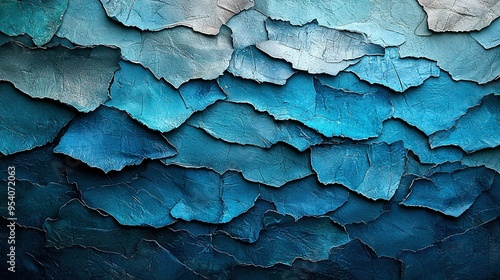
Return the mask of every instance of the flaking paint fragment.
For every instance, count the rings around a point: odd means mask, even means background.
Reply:
[[[0,1],[0,30],[9,36],[13,36],[27,34],[32,37],[33,41],[36,45],[41,46],[48,42],[57,31],[62,21],[65,12],[68,6],[68,0],[30,0],[26,1],[6,0]]]
[[[269,149],[264,149],[257,147],[234,144],[215,139],[200,129],[185,124],[177,129],[166,134],[166,138],[176,147],[178,154],[169,158],[161,159],[167,165],[173,164],[185,167],[191,167],[198,168],[205,167],[213,170],[221,174],[229,170],[240,171],[245,179],[275,187],[279,187],[290,181],[302,178],[312,174],[308,151],[300,153],[292,148],[284,144],[277,144]]]
[[[384,50],[381,46],[370,43],[368,39],[362,34],[345,31],[335,30],[320,26],[316,23],[311,23],[298,27],[294,26],[282,21],[278,21],[266,20],[266,28],[268,32],[269,41],[258,42],[256,45],[259,49],[273,57],[283,59],[291,63],[295,69],[302,70],[315,74],[326,73],[326,74],[335,75],[349,66],[356,63],[356,59],[366,55],[379,55],[384,54]]]
[[[413,127],[398,119],[389,119],[384,122],[382,131],[379,137],[370,139],[365,142],[370,143],[393,143],[399,141],[403,141],[403,145],[417,155],[421,163],[428,164],[438,164],[450,161],[458,161],[465,155],[458,147],[445,147],[431,148],[429,144],[429,138],[424,133]]]
[[[189,28],[181,26],[156,32],[141,32],[133,28],[127,28],[107,17],[101,3],[97,0],[71,0],[64,20],[57,34],[60,38],[66,38],[74,43],[84,46],[104,45],[117,47],[121,49],[121,53],[123,58],[134,63],[139,63],[151,70],[155,77],[164,79],[177,88],[182,84],[192,79],[214,79],[227,69],[233,51],[230,28],[223,26],[217,36],[210,36],[198,33]]]
[[[426,175],[429,171],[436,164],[428,164],[422,163],[419,161],[419,157],[416,155],[410,150],[407,156],[405,171],[404,170],[403,178],[410,175],[414,175],[418,177],[422,177]]]
[[[175,231],[167,227],[159,229],[149,229],[141,227],[125,227],[120,225],[111,216],[104,216],[90,209],[76,199],[70,201],[60,209],[57,220],[46,220],[43,227],[46,232],[46,247],[59,249],[75,248],[75,245],[86,248],[94,248],[101,252],[111,253],[129,258],[133,257],[141,240],[153,240],[173,255],[180,263],[204,277],[211,278],[218,276],[225,279],[224,275],[229,274],[229,268],[238,263],[231,256],[214,250],[209,239],[198,238],[186,231]],[[144,266],[140,267],[144,272]]]
[[[213,245],[216,250],[225,252],[235,257],[238,262],[242,264],[248,264],[268,267],[279,263],[291,265],[294,260],[299,257],[307,260],[316,261],[328,259],[328,252],[330,248],[345,244],[349,242],[349,238],[342,227],[333,223],[332,221],[325,217],[315,218],[305,217],[296,221],[290,216],[284,216],[274,212],[266,212],[264,220],[264,229],[255,243],[245,243],[235,240],[228,236],[220,234],[213,236]],[[293,240],[290,236],[294,236]]]
[[[288,78],[293,75],[296,71],[293,70],[290,64],[284,61],[272,58],[262,52],[254,46],[249,46],[242,49],[237,49],[234,51],[227,71],[236,76],[257,81],[258,82],[266,82],[281,85],[285,84]]]
[[[214,35],[218,34],[220,27],[228,21],[233,16],[244,10],[253,6],[253,0],[218,0],[188,1],[176,0],[172,1],[164,0],[127,0],[123,1],[113,0],[100,0],[108,16],[122,23],[126,26],[132,26],[137,27],[142,30],[149,30],[156,31],[181,25],[189,27],[195,31],[210,35]]]
[[[470,32],[470,35],[480,44],[486,49],[491,49],[496,47],[500,45],[500,19],[496,19],[498,20],[493,21],[490,25],[480,31],[472,32]]]
[[[62,105],[54,103],[48,100],[33,99],[16,89],[12,84],[0,81],[0,106],[2,109],[0,112],[0,142],[0,153],[6,155],[12,154],[23,151],[30,150],[36,147],[44,145],[54,140],[61,129],[74,117],[74,113],[69,109]]]
[[[500,73],[500,64],[498,63],[500,56],[500,48],[486,49],[467,33],[434,33],[429,36],[408,36],[406,43],[400,46],[400,56],[404,58],[407,57],[426,58],[430,60],[436,61],[439,68],[449,73],[454,80],[459,81],[472,81],[481,84],[485,84],[496,80]]]
[[[102,210],[113,217],[118,222],[123,225],[130,226],[142,226],[161,227],[172,223],[176,220],[170,215],[171,208],[182,195],[180,190],[175,186],[170,177],[163,178],[165,171],[158,167],[158,163],[150,163],[146,165],[127,167],[119,172],[111,172],[105,175],[102,171],[81,167],[68,170],[68,182],[76,185],[81,195],[82,201],[91,208]]]
[[[412,183],[409,194],[402,203],[403,205],[410,206],[425,207],[454,217],[458,217],[468,209],[482,192],[487,191],[491,186],[493,182],[495,172],[484,167],[469,168],[454,170],[450,172],[437,172],[423,178],[416,179]]]
[[[400,57],[426,58],[435,61],[440,68],[450,73],[454,80],[470,80],[483,84],[496,79],[500,74],[500,64],[498,64],[500,53],[500,47],[486,50],[467,33],[435,33],[429,32],[423,36],[419,36],[421,30],[427,30],[426,14],[416,0],[364,0],[347,3],[338,0],[310,1],[302,0],[294,1],[272,0],[255,0],[255,8],[272,18],[291,22],[293,24],[302,25],[317,19],[319,24],[331,28],[364,33],[371,42],[386,46],[400,46]]]
[[[217,232],[223,232],[229,234],[233,239],[240,240],[244,242],[253,243],[257,241],[259,237],[260,233],[264,226],[263,221],[266,212],[273,210],[276,210],[274,205],[266,200],[258,199],[255,203],[255,205],[246,212],[237,217],[228,223],[222,225],[217,228]]]
[[[483,149],[473,153],[469,154],[465,154],[461,160],[462,163],[469,166],[484,166],[491,169],[496,171],[496,172],[500,173],[500,147],[490,149]]]
[[[346,229],[352,239],[358,238],[375,250],[378,256],[383,256],[398,257],[403,250],[419,250],[447,237],[467,230],[478,226],[494,219],[500,215],[500,208],[497,202],[500,196],[500,188],[498,188],[500,182],[500,178],[497,174],[490,190],[482,193],[475,201],[470,208],[457,218],[453,218],[445,215],[438,214],[434,211],[425,208],[417,207],[408,207],[399,204],[405,197],[408,193],[409,184],[401,185],[386,211],[378,218],[365,224],[358,224],[346,225]]]
[[[400,58],[398,48],[390,47],[385,49],[385,56],[365,56],[357,63],[347,68],[346,71],[353,72],[363,80],[374,83],[386,86],[397,92],[403,92],[409,88],[421,85],[424,81],[430,77],[439,77],[440,71],[435,62],[424,59],[406,58]]]
[[[369,1],[359,1],[346,3],[339,0],[325,0],[314,3],[305,0],[293,1],[295,2],[279,0],[255,0],[255,8],[273,19],[279,19],[284,21],[288,21],[292,24],[297,25],[303,25],[315,19],[322,25],[329,26],[327,23],[333,24],[344,21],[359,21],[375,6]],[[305,11],[310,11],[307,13],[303,12]]]
[[[228,68],[233,50],[230,29],[223,25],[218,35],[212,36],[197,33],[186,27],[178,27],[156,32],[141,32],[141,40],[122,49],[122,56],[127,60],[139,63],[151,70],[154,75],[158,78],[163,78],[176,88],[188,81],[192,79],[203,79],[207,80],[214,79],[221,75]]]
[[[271,202],[275,205],[278,212],[284,215],[291,215],[297,220],[305,216],[321,216],[340,207],[347,202],[349,193],[346,189],[339,185],[333,185],[325,186],[319,183],[314,174],[302,179],[290,182],[278,189],[262,186],[260,191],[261,193],[260,198]]]
[[[350,224],[355,223],[366,223],[376,219],[384,212],[385,201],[381,200],[374,201],[363,196],[353,192],[349,192],[349,196],[347,202],[345,203],[337,209],[327,214],[333,221],[342,225]]]
[[[0,47],[0,80],[6,80],[12,82],[16,88],[33,97],[40,98],[50,98],[70,105],[82,112],[94,111],[98,106],[108,100],[108,86],[111,82],[115,71],[119,69],[118,63],[120,55],[119,50],[100,46],[93,48],[86,48],[68,49],[62,46],[58,46],[46,49],[29,49],[15,43],[10,43]]]
[[[202,129],[213,137],[223,140],[227,142],[245,145],[252,145],[264,148],[269,148],[273,145],[279,142],[287,143],[300,151],[304,151],[311,146],[321,143],[322,137],[313,130],[296,121],[276,121],[266,113],[256,112],[251,105],[219,101],[208,108],[192,116],[186,123],[190,125]]]
[[[230,269],[238,263],[233,256],[223,252],[214,249],[212,238],[211,236],[194,237],[191,233],[184,231],[177,232],[169,230],[163,230],[157,234],[156,239],[160,245],[168,250],[184,265],[207,279],[229,279]]]
[[[193,80],[188,83],[182,85],[179,89],[181,95],[186,107],[194,111],[202,111],[210,105],[216,102],[216,101],[225,99],[226,95],[222,91],[215,80],[203,81],[205,80]]]
[[[20,45],[30,48],[37,48],[37,45],[33,43],[33,42],[32,38],[28,35],[24,34],[25,35],[9,36],[5,35],[5,34],[0,32],[0,45],[3,45],[9,42],[14,42]]]
[[[267,17],[258,11],[254,9],[248,9],[250,10],[243,11],[232,18],[227,22],[227,26],[232,30],[233,45],[235,49],[243,49],[249,46],[256,45],[257,42],[265,41],[268,39],[267,34],[265,23]]]
[[[498,250],[500,250],[500,241],[498,237],[500,234],[500,218],[496,218],[495,220],[473,228],[463,233],[451,236],[428,247],[415,252],[409,251],[405,251],[400,255],[403,262],[401,274],[403,278],[411,277],[420,278],[434,277],[439,278],[466,278],[472,275],[476,278],[494,278],[500,275],[500,270],[498,266]]]
[[[447,130],[439,131],[430,136],[429,141],[432,148],[450,145],[458,146],[468,153],[487,148],[494,148],[500,145],[500,95],[489,95],[482,100],[481,104],[468,110],[469,111],[456,121],[453,127]]]
[[[145,228],[135,227],[127,230],[123,227],[111,216],[105,216],[85,206],[82,202],[77,199],[73,199],[61,207],[56,220],[46,219],[42,228],[46,233],[45,239],[47,247],[53,247],[58,249],[71,247],[75,245],[83,247],[89,247],[106,252],[110,252],[128,257],[132,256],[136,250],[137,243],[143,238],[150,240],[154,239],[154,233]]]
[[[99,0],[69,0],[69,4],[61,25],[56,34],[58,37],[65,38],[76,44],[83,46],[89,46],[102,45],[119,47],[121,49],[125,48],[133,44],[141,41],[141,34],[139,30],[125,27],[121,24],[108,18]]]
[[[432,77],[427,80],[419,87],[411,88],[404,92],[399,94],[391,94],[391,101],[394,106],[394,117],[399,118],[422,131],[428,136],[440,130],[447,130],[454,126],[456,121],[462,116],[466,114],[469,108],[479,105],[483,97],[493,93],[498,93],[500,90],[500,81],[494,81],[485,85],[479,85],[476,83],[464,81],[456,82],[446,73],[442,71],[440,76],[436,78]]]
[[[221,88],[228,96],[227,101],[250,104],[259,111],[266,111],[277,120],[296,120],[328,137],[336,136],[347,137],[359,140],[377,136],[381,130],[383,121],[391,117],[393,108],[388,99],[388,91],[382,89],[374,93],[364,94],[349,93],[324,86],[310,75],[303,73],[297,73],[289,79],[285,86],[279,86],[267,84],[259,84],[227,75],[221,77],[217,80]]]
[[[219,99],[225,98],[225,95],[220,91],[207,91],[203,97],[200,93],[196,104],[192,107],[190,103],[194,98],[185,100],[181,92],[162,80],[158,80],[146,69],[141,66],[120,60],[120,70],[115,74],[113,82],[110,89],[111,100],[107,101],[105,105],[125,111],[140,122],[152,129],[162,132],[167,132],[178,127],[183,123],[197,110],[202,110],[207,106]]]
[[[439,32],[444,32],[448,31],[459,32],[479,30],[487,26],[495,19],[500,16],[500,3],[496,0],[440,0],[436,1],[426,0],[418,0],[419,4],[422,5],[427,14],[427,18],[429,29]]]
[[[106,211],[111,215],[121,224],[131,226],[150,226],[158,228],[173,223],[176,218],[188,221],[195,220],[210,223],[225,223],[248,210],[253,205],[259,194],[259,186],[245,181],[237,172],[230,172],[220,175],[211,170],[201,169],[187,169],[175,166],[167,166],[155,161],[148,163],[145,167],[141,166],[127,170],[129,176],[124,178],[116,173],[105,174],[101,172],[81,171],[76,170],[68,174],[68,180],[77,184],[83,200],[88,206]],[[89,179],[88,173],[93,174],[92,179]]]
[[[372,278],[383,279],[400,279],[400,261],[394,259],[383,257],[378,257],[370,247],[355,238],[347,244],[332,248],[330,251],[328,260],[316,261],[305,260],[300,258],[295,260],[290,266],[279,264],[269,268],[264,268],[256,266],[246,266],[240,265],[235,267],[232,271],[232,277],[239,279],[246,279],[250,280],[255,278],[269,280],[281,278],[286,279],[366,279]]]
[[[113,108],[103,106],[93,112],[79,117],[71,122],[67,130],[61,138],[59,144],[54,148],[54,152],[65,154],[82,161],[92,167],[96,167],[106,172],[113,170],[119,170],[128,165],[135,165],[140,164],[146,158],[155,159],[176,155],[175,149],[160,133],[149,130],[140,124],[133,120],[125,113]]]
[[[258,185],[247,181],[239,173],[229,171],[221,175],[213,171],[200,169],[187,171],[184,180],[188,182],[185,187],[184,193],[182,197],[171,210],[171,216],[182,219],[187,221],[196,220],[209,223],[226,223],[245,212],[252,207],[259,194]]]
[[[383,0],[381,1],[365,0],[348,2],[337,0],[325,0],[312,2],[305,0],[292,1],[272,0],[255,0],[255,9],[265,14],[271,18],[287,21],[294,25],[304,25],[314,20],[318,21],[319,25],[331,28],[366,33],[372,42],[386,46],[397,46],[404,42],[405,38],[399,30],[401,27],[395,29],[392,25],[396,21],[392,19],[391,9],[392,3]],[[403,10],[397,10],[399,13]],[[404,24],[404,21],[398,24]]]
[[[388,91],[385,87],[375,84],[371,84],[367,82],[362,80],[354,74],[350,72],[342,71],[338,75],[334,76],[326,75],[317,75],[316,77],[322,85],[327,86],[333,89],[341,90],[345,92],[356,93],[360,94],[375,93],[379,91]]]
[[[349,144],[327,145],[318,146],[311,148],[311,160],[312,168],[316,173],[319,181],[324,184],[341,184],[354,191],[368,198],[375,200],[379,199],[388,200],[394,195],[398,186],[405,167],[406,150],[401,141],[390,144],[385,143],[373,144]]]

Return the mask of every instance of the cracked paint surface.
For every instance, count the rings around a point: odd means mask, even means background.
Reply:
[[[229,0],[197,1],[35,0],[24,1],[0,0],[0,184],[0,251],[16,251],[15,276],[1,255],[0,279],[342,279],[499,278],[500,234],[498,227],[500,212],[500,62],[500,28],[498,0],[403,0]],[[15,223],[16,244],[11,244],[6,229]]]
[[[437,32],[450,31],[456,31],[454,32],[480,30],[489,25],[492,21],[500,16],[500,2],[493,0],[479,0],[475,1],[453,0],[442,0],[438,1],[418,0],[419,4],[422,5],[427,14],[429,29]]]
[[[144,30],[151,30],[155,31],[181,25],[190,27],[195,31],[210,35],[214,35],[218,33],[221,26],[227,22],[231,17],[240,12],[253,6],[253,0],[242,0],[232,1],[228,0],[206,1],[170,1],[162,0],[158,1],[146,0],[118,1],[100,0],[108,16],[122,23],[127,26],[134,26]]]
[[[22,35],[25,34],[29,35],[37,46],[41,46],[50,41],[50,40],[57,31],[62,22],[63,16],[68,6],[68,0],[51,0],[47,1],[37,0],[22,1],[4,0],[0,2],[0,17],[3,21],[0,21],[0,31],[10,36]]]

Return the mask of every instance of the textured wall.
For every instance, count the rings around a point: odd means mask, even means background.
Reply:
[[[0,215],[1,279],[444,279],[500,279],[500,55],[500,2],[494,1],[361,0],[357,1],[325,0],[200,0],[196,1],[134,0],[0,0]]]

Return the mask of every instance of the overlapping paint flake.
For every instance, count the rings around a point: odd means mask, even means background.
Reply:
[[[400,262],[391,258],[379,257],[376,254],[370,247],[356,239],[344,245],[332,248],[328,260],[316,261],[305,260],[300,258],[296,259],[291,266],[279,264],[269,268],[264,268],[256,266],[244,266],[240,265],[235,267],[231,275],[238,279],[246,279],[250,280],[255,278],[272,280],[281,278],[292,279],[299,276],[305,279],[329,279],[328,276],[333,276],[333,278],[348,279],[352,278],[357,279],[368,279],[373,277],[383,279],[399,279],[400,273]]]
[[[88,164],[89,166],[98,168],[106,172],[113,170],[119,170],[128,165],[136,165],[141,163],[145,159],[149,158],[154,159],[172,156],[176,154],[175,148],[159,133],[149,130],[133,120],[125,113],[115,109],[104,106],[93,112],[77,118],[69,125],[68,129],[61,138],[59,144],[54,148],[54,152],[65,154],[82,161]]]
[[[255,205],[245,213],[237,217],[230,222],[226,224],[221,225],[217,230],[229,234],[233,238],[244,242],[253,243],[257,241],[259,237],[260,233],[264,226],[263,221],[266,212],[273,210],[275,210],[275,206],[270,202],[265,200],[259,199],[255,203]]]
[[[65,38],[76,44],[83,46],[87,46],[104,45],[124,48],[141,41],[141,33],[135,29],[125,27],[121,24],[108,18],[99,0],[70,0],[70,1],[61,25],[56,34],[58,37]]]
[[[103,47],[70,49],[60,46],[47,49],[28,49],[14,43],[10,43],[0,47],[0,80],[6,80],[11,82],[20,90],[33,97],[54,99],[70,105],[83,112],[93,111],[108,99],[108,87],[115,71],[119,69],[118,62],[120,55],[119,50]]]
[[[242,172],[244,178],[250,181],[262,183],[270,186],[279,187],[290,181],[306,177],[312,173],[308,152],[300,153],[292,148],[284,144],[277,144],[269,149],[228,143],[214,138],[210,136],[202,130],[185,124],[175,130],[165,134],[170,143],[176,147],[178,154],[172,157],[161,160],[166,164],[173,164],[186,167],[193,167],[197,168],[204,167],[212,169],[221,174],[229,170],[234,170]]]
[[[163,78],[176,88],[192,79],[203,79],[207,80],[214,79],[221,75],[228,67],[233,51],[230,28],[223,26],[217,36],[210,36],[197,33],[186,27],[179,27],[156,32],[145,32],[141,33],[141,40],[122,49],[122,54],[125,59],[133,62],[137,62],[150,69],[157,78]]]
[[[484,166],[488,168],[492,169],[499,173],[500,173],[500,148],[499,147],[492,149],[483,149],[479,151],[469,154],[465,154],[461,160],[462,163],[469,166]]]
[[[428,28],[434,31],[441,32],[451,31],[458,32],[480,30],[490,24],[495,19],[500,16],[500,2],[493,0],[440,0],[436,1],[426,0],[418,0],[419,4],[422,5],[427,15]]]
[[[4,0],[0,2],[0,18],[3,18],[0,22],[0,30],[9,36],[13,36],[27,34],[32,37],[34,43],[39,46],[43,45],[49,41],[57,31],[62,21],[65,12],[68,6],[68,0],[32,0],[26,1]]]
[[[286,83],[287,79],[295,73],[290,64],[284,61],[271,58],[253,46],[249,46],[242,49],[236,49],[233,54],[227,71],[236,76],[257,81],[258,82],[267,82],[282,85]]]
[[[500,45],[500,19],[498,19],[494,21],[489,26],[485,28],[480,31],[475,32],[471,32],[470,35],[480,44],[486,49],[491,49],[496,47]]]
[[[53,183],[49,183],[46,185],[41,185],[24,180],[17,180],[14,185],[8,185],[16,190],[15,204],[10,203],[10,206],[15,206],[15,216],[19,219],[18,223],[23,226],[41,229],[45,219],[49,218],[53,219],[57,217],[59,210],[62,206],[73,198],[77,197],[77,195],[69,186]],[[0,206],[0,213],[9,213],[8,208],[9,204],[5,203]],[[8,188],[2,188],[1,193],[4,197],[8,197]],[[0,181],[5,185],[7,185],[7,181]]]
[[[328,137],[341,136],[359,140],[377,136],[382,128],[382,122],[392,116],[392,106],[388,99],[388,92],[383,90],[367,94],[357,94],[333,89],[322,85],[311,76],[303,73],[297,73],[283,86],[260,84],[226,75],[218,79],[220,87],[228,96],[227,101],[252,104],[258,111],[265,111],[278,120],[296,120]]]
[[[300,0],[291,2],[276,0],[256,0],[255,8],[272,18],[291,22],[293,24],[302,25],[316,19],[320,25],[342,30],[347,30],[364,33],[374,43],[384,46],[400,46],[400,57],[426,58],[435,61],[440,68],[449,72],[455,80],[470,80],[483,84],[493,80],[500,75],[500,67],[499,63],[500,49],[496,48],[487,51],[468,34],[464,33],[433,33],[428,31],[425,12],[416,0],[362,0],[347,4],[343,1],[335,0],[330,0],[315,2]]]
[[[2,140],[0,143],[0,153],[6,155],[32,149],[36,147],[44,145],[49,142],[54,140],[61,129],[74,117],[74,113],[69,109],[62,105],[58,105],[47,100],[33,99],[27,96],[15,88],[12,84],[4,82],[0,82],[0,106],[2,109],[0,112],[0,137]]]
[[[47,185],[50,183],[54,183],[62,185],[68,184],[64,175],[67,167],[76,166],[82,164],[66,156],[53,153],[54,144],[48,144],[41,147],[38,147],[28,151],[18,153],[4,157],[0,157],[0,165],[9,166],[15,166],[17,174],[16,178],[20,180],[26,180],[41,185]],[[5,176],[4,178],[8,178],[8,171],[7,169],[3,171]]]
[[[403,120],[409,124],[416,127],[427,135],[430,135],[440,130],[446,130],[454,126],[456,121],[467,112],[468,109],[479,104],[483,97],[492,93],[497,93],[500,89],[500,81],[495,81],[482,86],[476,83],[463,81],[459,82],[453,81],[451,77],[443,71],[439,78],[430,78],[420,86],[415,88],[411,88],[400,94],[391,94],[391,101],[394,106],[394,116]]]
[[[402,271],[402,277],[414,277],[419,278],[434,277],[439,278],[443,277],[464,278],[471,277],[473,274],[475,278],[488,278],[500,275],[500,271],[497,264],[497,253],[500,248],[500,243],[498,239],[500,232],[500,218],[497,219],[462,233],[452,236],[416,252],[406,251],[402,253],[401,258],[403,262]]]
[[[233,36],[233,45],[235,49],[243,49],[246,47],[254,45],[258,42],[265,41],[268,39],[266,30],[265,21],[267,17],[258,11],[254,9],[249,9],[240,13],[232,18],[227,22],[227,26],[232,30]]]
[[[482,100],[481,104],[468,110],[467,114],[464,115],[455,123],[453,127],[448,130],[439,131],[430,136],[429,142],[432,148],[450,145],[454,145],[458,146],[468,153],[487,148],[493,148],[500,145],[500,95],[491,95],[486,97]]]
[[[304,70],[314,74],[326,73],[331,75],[335,75],[349,66],[356,63],[356,59],[366,55],[379,55],[384,53],[384,49],[381,46],[370,43],[368,39],[362,34],[345,31],[335,30],[320,26],[315,23],[310,23],[300,27],[296,27],[281,21],[276,21],[266,20],[266,28],[268,32],[269,41],[258,42],[256,46],[261,50],[273,57],[283,59],[291,63],[295,69]]]
[[[307,177],[296,181],[290,182],[278,189],[265,187],[261,187],[261,198],[271,202],[275,205],[278,212],[284,215],[292,215],[296,220],[304,216],[321,216],[342,206],[348,199],[348,191],[341,186],[337,185],[333,185],[325,186],[319,183],[313,174]]]
[[[350,144],[328,145],[319,146],[311,148],[311,160],[312,166],[316,173],[319,181],[324,184],[332,184],[336,183],[344,185],[348,188],[368,198],[375,200],[380,199],[389,200],[395,193],[404,170],[405,164],[406,150],[401,141],[390,144],[385,143],[373,144]]]
[[[374,201],[357,194],[353,192],[350,192],[347,202],[337,209],[327,214],[333,221],[338,223],[342,225],[354,223],[366,223],[376,219],[384,212],[385,201],[382,200]]]
[[[73,42],[84,46],[107,45],[119,47],[123,58],[132,62],[141,64],[152,71],[157,78],[162,78],[177,88],[182,84],[192,79],[214,79],[220,75],[227,69],[233,51],[230,28],[223,26],[217,36],[210,36],[198,33],[187,27],[180,27],[154,32],[141,32],[132,28],[126,28],[122,25],[108,18],[99,1],[95,0],[84,1],[80,0],[71,0],[64,20],[57,34],[59,37],[66,38]]]
[[[120,70],[115,74],[113,82],[110,88],[111,101],[105,102],[107,106],[114,107],[127,112],[133,117],[150,128],[162,132],[166,132],[178,127],[183,123],[197,110],[202,110],[207,106],[219,99],[226,97],[222,92],[208,91],[207,94],[197,101],[202,104],[196,104],[197,108],[193,108],[190,103],[191,99],[185,100],[180,91],[174,88],[162,80],[158,80],[146,69],[140,66],[128,62],[120,61]]]
[[[129,176],[123,177],[117,173],[107,174],[100,172],[80,172],[76,170],[69,174],[69,181],[76,183],[86,204],[93,208],[101,209],[115,217],[120,224],[132,226],[144,226],[161,227],[173,223],[176,218],[188,221],[194,220],[212,223],[225,223],[248,210],[254,204],[259,192],[259,186],[248,182],[235,172],[226,172],[223,176],[207,169],[189,169],[173,166],[166,166],[157,161],[149,163],[145,168],[141,166],[126,171]],[[94,174],[90,180],[88,173]]]
[[[162,0],[158,1],[150,0],[128,0],[124,1],[112,0],[101,0],[108,16],[122,23],[127,26],[134,26],[144,30],[159,30],[182,25],[190,27],[195,31],[211,35],[218,34],[220,27],[228,21],[231,17],[240,12],[253,6],[253,0],[221,0],[213,1],[209,0],[197,1],[170,1]]]
[[[256,112],[250,105],[220,101],[201,112],[194,115],[187,121],[189,125],[200,128],[215,138],[221,139],[227,142],[245,145],[252,145],[264,148],[268,148],[279,142],[284,142],[294,147],[300,151],[303,151],[313,145],[318,144],[322,141],[322,137],[312,130],[295,121],[276,121],[270,116],[265,113]]]
[[[450,172],[436,172],[427,177],[417,179],[412,182],[411,191],[402,203],[403,205],[410,206],[426,207],[454,217],[458,217],[468,209],[482,192],[487,191],[491,186],[493,182],[495,172],[484,167],[477,167],[473,168],[469,168],[453,170]]]
[[[323,260],[328,258],[328,253],[330,248],[348,243],[349,238],[343,229],[325,217],[317,218],[312,218],[306,217],[296,221],[290,216],[284,216],[274,212],[268,212],[264,220],[264,229],[261,233],[259,239],[254,243],[246,244],[233,239],[226,235],[213,235],[213,245],[219,251],[226,252],[231,255],[242,264],[251,264],[261,266],[270,266],[280,263],[289,265],[298,257],[313,261]],[[291,240],[290,236],[296,237]]]
[[[137,249],[130,258],[111,252],[104,252],[92,248],[75,246],[59,250],[52,248],[48,248],[48,257],[41,260],[44,267],[48,270],[46,276],[55,279],[68,277],[68,275],[88,275],[93,278],[140,278],[144,276],[146,266],[148,269],[148,276],[154,278],[183,279],[205,279],[179,262],[180,261],[167,250],[154,241],[148,240],[141,240],[137,245]],[[81,260],[76,262],[75,259]],[[99,266],[95,265],[99,262]]]
[[[428,138],[424,133],[400,120],[396,119],[389,119],[384,122],[382,131],[379,137],[367,140],[368,143],[393,143],[399,141],[403,141],[403,145],[417,155],[421,163],[428,164],[438,164],[450,161],[457,161],[461,159],[464,154],[458,147],[440,147],[431,149]]]
[[[434,62],[425,59],[405,58],[399,58],[399,53],[397,48],[385,48],[385,56],[365,56],[357,63],[351,66],[346,70],[354,73],[362,79],[369,82],[383,85],[388,87],[397,92],[403,92],[409,88],[421,85],[424,81],[430,77],[439,77],[440,70]]]
[[[408,194],[408,186],[400,186],[397,193],[394,201],[380,217],[366,224],[358,224],[346,225],[346,228],[351,238],[358,238],[367,244],[376,251],[378,256],[385,256],[398,257],[403,250],[417,250],[422,249],[434,243],[454,234],[460,233],[494,219],[500,215],[500,208],[496,202],[500,197],[500,188],[498,188],[500,182],[498,174],[490,190],[481,194],[467,211],[457,218],[453,218],[443,215],[437,215],[436,212],[424,208],[403,206],[398,204]]]

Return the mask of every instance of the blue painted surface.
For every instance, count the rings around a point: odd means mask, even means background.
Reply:
[[[499,278],[500,154],[499,66],[498,19],[482,30],[471,32],[431,32],[426,11],[415,0],[304,0],[168,1],[31,0],[23,1],[0,0],[0,184],[0,226],[6,228],[16,216],[16,279],[144,279],[356,279]],[[471,2],[462,1],[464,11],[455,16],[481,17]],[[3,255],[0,262],[0,279],[13,279]],[[2,234],[1,252],[10,252],[10,245]]]

